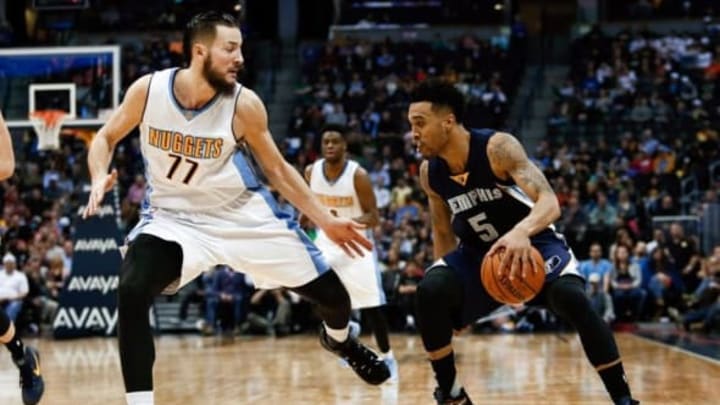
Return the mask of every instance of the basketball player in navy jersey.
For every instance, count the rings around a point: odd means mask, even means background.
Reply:
[[[369,237],[380,220],[375,196],[368,173],[355,161],[347,158],[347,144],[345,140],[345,128],[339,125],[327,125],[321,132],[321,151],[322,157],[305,168],[305,178],[321,203],[337,216],[351,219],[367,226]],[[371,255],[355,258],[348,257],[320,230],[315,242],[346,287],[350,296],[352,308],[361,311],[361,315],[367,320],[374,334],[378,348],[391,372],[391,380],[398,381],[397,365],[390,347],[387,320],[382,308],[386,302],[375,252]]]
[[[484,255],[503,254],[500,268],[511,278],[522,277],[531,269],[531,245],[540,251],[546,263],[546,284],[538,296],[528,304],[544,305],[571,324],[578,332],[588,359],[598,372],[614,404],[634,404],[612,332],[592,308],[585,294],[584,280],[577,271],[577,262],[562,236],[555,233],[552,224],[561,214],[555,194],[544,175],[528,158],[521,144],[511,135],[486,129],[467,129],[462,125],[465,108],[463,95],[451,84],[438,81],[427,81],[417,86],[412,95],[408,116],[417,149],[425,160],[421,165],[420,181],[428,196],[432,222],[435,262],[428,270],[417,291],[417,313],[419,329],[438,384],[434,396],[438,404],[471,404],[470,399],[456,374],[452,343],[453,329],[458,330],[501,305],[489,298],[480,281],[479,271]]]
[[[22,341],[17,335],[13,322],[4,310],[0,309],[0,343],[4,344],[11,353],[13,361],[20,370],[20,382],[23,404],[38,404],[44,392],[44,381],[41,374],[39,355],[36,349],[24,345]],[[11,138],[2,114],[0,112],[0,181],[9,178],[14,173],[15,162]]]
[[[347,334],[351,308],[347,290],[321,254],[290,215],[282,210],[249,164],[248,147],[274,187],[318,226],[349,255],[362,255],[373,246],[358,230],[365,227],[349,219],[334,217],[320,204],[299,173],[283,159],[269,132],[264,104],[253,91],[238,84],[235,79],[243,64],[241,32],[235,19],[226,13],[206,12],[192,18],[184,32],[184,49],[188,67],[162,70],[138,79],[129,87],[124,100],[93,139],[87,156],[93,187],[83,216],[96,214],[105,193],[116,182],[117,172],[108,170],[114,146],[138,125],[148,185],[139,223],[128,235],[128,248],[121,265],[118,292],[118,333],[121,364],[128,405],[152,404],[154,400],[152,371],[155,353],[148,315],[154,297],[162,292],[172,293],[213,264],[224,264],[248,273],[259,287],[287,287],[317,305],[324,323],[320,339],[323,347],[345,360],[364,381],[378,385],[390,377],[389,369],[375,354]]]

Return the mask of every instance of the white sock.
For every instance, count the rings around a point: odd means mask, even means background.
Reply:
[[[459,382],[456,376],[452,387],[450,393],[451,397],[455,398],[459,395],[463,387],[462,386]]]
[[[341,329],[331,329],[328,325],[324,323],[324,325],[327,335],[337,342],[341,343],[346,341],[348,337],[349,333],[349,328],[347,325]]]
[[[385,359],[390,359],[394,358],[394,356],[392,350],[387,351],[389,352],[383,353],[382,352],[382,357]]]
[[[126,397],[127,405],[154,405],[153,391],[140,391],[136,392],[126,393]]]

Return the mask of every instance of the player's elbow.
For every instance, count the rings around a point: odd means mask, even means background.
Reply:
[[[549,210],[548,215],[551,222],[554,222],[560,218],[561,214],[561,209],[558,201],[555,195],[553,193],[552,198],[547,199],[549,200]]]

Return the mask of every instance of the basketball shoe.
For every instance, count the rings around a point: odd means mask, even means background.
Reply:
[[[379,385],[386,381],[390,376],[390,371],[385,363],[379,359],[377,355],[356,340],[356,339],[349,336],[345,342],[338,342],[329,337],[326,332],[324,327],[321,327],[320,336],[320,343],[324,348],[346,361],[356,374],[366,382],[373,385]]]
[[[449,394],[443,393],[439,387],[436,388],[433,395],[438,405],[473,405],[472,401],[467,394],[463,388],[457,397],[453,397]]]
[[[25,349],[25,355],[21,358],[15,361],[16,366],[20,369],[20,384],[22,392],[22,397],[24,405],[33,405],[39,403],[44,391],[44,382],[41,373],[39,355],[36,349],[26,346]]]
[[[398,368],[397,362],[395,358],[393,357],[387,357],[383,358],[384,363],[386,364],[390,372],[390,377],[388,381],[391,383],[396,383],[399,381]]]

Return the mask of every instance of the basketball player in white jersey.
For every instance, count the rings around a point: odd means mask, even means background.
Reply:
[[[347,144],[344,137],[345,128],[338,125],[328,125],[321,132],[321,150],[322,158],[307,166],[304,173],[311,189],[325,207],[334,214],[342,218],[349,218],[368,227],[368,237],[372,236],[372,230],[380,221],[375,197],[370,179],[366,171],[355,161],[347,158]],[[387,319],[381,307],[386,304],[376,252],[362,257],[350,258],[341,251],[323,231],[319,229],[315,242],[345,285],[350,296],[352,308],[360,310],[363,317],[367,319],[374,333],[376,342],[384,360],[390,369],[392,380],[397,380],[397,365],[390,348]]]
[[[13,361],[20,370],[20,385],[24,404],[38,404],[44,392],[44,381],[41,375],[38,350],[24,345],[22,341],[17,335],[13,322],[2,308],[0,308],[0,343],[4,344],[11,354]],[[15,162],[11,138],[2,113],[0,113],[0,181],[10,178],[14,172]],[[0,256],[4,256],[4,252],[0,252]]]
[[[373,245],[356,229],[365,227],[349,219],[332,217],[322,206],[296,170],[283,159],[269,133],[265,108],[257,94],[235,82],[244,60],[241,53],[242,37],[236,21],[231,15],[209,12],[194,16],[185,29],[183,44],[188,68],[163,70],[140,78],[129,87],[123,102],[93,139],[88,156],[93,188],[83,216],[96,214],[106,191],[113,186],[118,172],[108,170],[114,146],[138,125],[148,185],[139,223],[128,235],[128,249],[121,265],[118,292],[118,326],[119,348],[127,401],[131,405],[153,403],[152,369],[155,352],[147,313],[155,296],[163,291],[172,292],[194,278],[210,265],[221,264],[247,272],[259,286],[285,286],[316,304],[324,323],[320,340],[324,347],[345,360],[362,379],[371,384],[380,384],[390,377],[388,367],[373,353],[348,335],[348,323],[351,312],[349,294],[319,251],[291,217],[277,208],[276,202],[249,165],[245,146],[249,147],[268,179],[279,192],[314,222],[349,255],[361,255]]]

